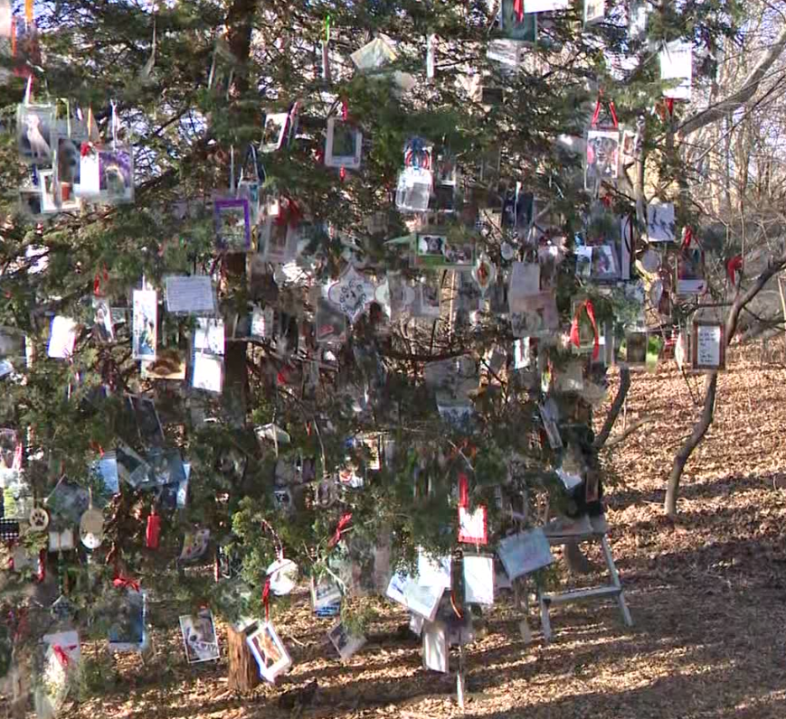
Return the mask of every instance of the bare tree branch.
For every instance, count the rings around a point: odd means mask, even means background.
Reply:
[[[709,124],[716,122],[744,105],[755,95],[765,74],[780,56],[786,48],[786,27],[785,25],[777,39],[754,67],[743,83],[741,88],[728,97],[713,105],[696,113],[686,120],[677,130],[678,137],[683,138],[695,132]]]

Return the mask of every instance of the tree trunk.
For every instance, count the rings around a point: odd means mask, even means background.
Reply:
[[[227,646],[229,666],[228,685],[229,691],[246,694],[252,691],[259,683],[259,673],[257,664],[248,647],[245,634],[236,631],[230,625],[227,629]]]
[[[631,383],[631,379],[630,370],[626,367],[620,367],[620,382],[617,393],[607,415],[603,425],[594,442],[594,447],[598,450],[602,449],[606,442],[613,428],[626,399]]]
[[[246,67],[250,56],[254,16],[257,8],[257,0],[234,0],[228,12],[227,21],[227,37],[230,49],[238,64],[233,83],[233,92],[241,96],[250,89]],[[241,427],[245,424],[248,398],[247,342],[230,342],[227,347],[225,355],[225,384],[222,396],[222,404],[232,423]],[[257,665],[245,640],[245,636],[228,627],[228,685],[230,690],[247,693],[260,683]],[[232,285],[246,286],[246,258],[244,254],[229,254],[226,259],[227,276]],[[228,310],[232,314],[237,309],[231,306]]]
[[[668,483],[664,508],[667,515],[672,518],[676,517],[676,506],[680,481],[685,466],[692,453],[704,437],[712,422],[717,389],[717,370],[708,375],[706,381],[706,392],[702,414],[690,436],[675,455]],[[740,313],[759,293],[770,279],[786,268],[786,254],[770,261],[768,265],[752,282],[744,293],[739,289],[730,309],[725,325],[725,341],[728,348],[736,332]]]
[[[717,390],[717,382],[718,374],[716,370],[706,377],[706,390],[702,414],[689,437],[676,454],[674,460],[668,483],[664,508],[667,515],[671,518],[675,518],[677,513],[676,507],[680,481],[684,468],[693,451],[703,439],[713,420],[714,408]]]

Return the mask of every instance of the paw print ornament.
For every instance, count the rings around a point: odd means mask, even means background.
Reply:
[[[49,513],[42,507],[36,507],[32,509],[28,518],[29,530],[35,532],[42,532],[46,530],[50,521]]]
[[[352,323],[365,312],[375,298],[376,286],[363,275],[350,265],[343,272],[337,282],[328,289],[328,300],[335,305],[341,312],[347,316]]]

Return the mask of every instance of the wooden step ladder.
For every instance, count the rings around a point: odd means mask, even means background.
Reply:
[[[610,577],[611,584],[585,588],[573,589],[560,592],[544,593],[538,587],[538,596],[540,607],[542,632],[546,642],[551,641],[552,633],[549,610],[552,605],[569,603],[577,601],[601,599],[612,596],[617,602],[624,624],[629,627],[633,624],[624,596],[624,592],[618,572],[614,563],[607,537],[605,532],[592,532],[583,534],[552,535],[547,537],[551,546],[575,542],[580,543],[595,541],[600,542]]]

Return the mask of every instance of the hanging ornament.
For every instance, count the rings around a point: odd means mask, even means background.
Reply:
[[[268,567],[266,572],[271,591],[277,596],[282,596],[290,594],[296,587],[299,575],[299,571],[298,567],[292,560],[281,557],[274,562]]]
[[[340,276],[338,281],[331,286],[328,291],[328,300],[338,307],[340,311],[346,315],[352,323],[364,313],[375,297],[375,285],[363,275],[357,272],[353,266],[349,265]]]
[[[83,545],[89,549],[93,550],[99,547],[103,543],[104,525],[104,518],[102,512],[93,508],[91,503],[90,507],[82,516],[80,522],[80,537]]]
[[[30,531],[37,532],[42,532],[46,530],[49,525],[50,520],[49,513],[43,507],[34,507],[30,513],[28,520]]]
[[[495,283],[497,273],[496,268],[484,251],[479,256],[472,270],[472,276],[479,288],[484,297],[488,289]]]
[[[506,241],[502,243],[500,249],[500,253],[503,260],[507,262],[511,261],[515,258],[516,251],[512,244]]]

